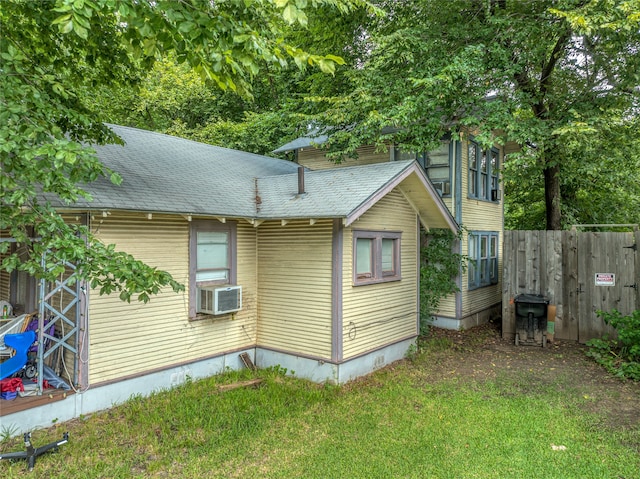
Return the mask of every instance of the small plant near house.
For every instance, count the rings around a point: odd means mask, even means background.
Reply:
[[[613,374],[619,377],[629,378],[637,381],[640,380],[640,310],[636,310],[629,315],[625,316],[615,309],[610,312],[598,311],[598,315],[603,318],[605,323],[615,328],[617,332],[617,339],[606,338],[589,340],[586,344],[589,348],[587,355],[593,358]]]
[[[453,247],[461,238],[461,233],[455,234],[449,230],[441,229],[434,229],[422,235],[423,246],[421,250],[420,287],[420,301],[421,335],[425,335],[430,324],[433,316],[437,311],[441,300],[448,295],[459,291],[455,278],[466,269],[468,257],[454,252]]]

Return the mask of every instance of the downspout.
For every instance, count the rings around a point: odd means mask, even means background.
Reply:
[[[451,185],[452,206],[452,210],[451,212],[454,218],[457,222],[456,210],[456,194],[457,190],[456,177],[456,170],[457,160],[456,156],[457,148],[457,141],[452,138],[451,145],[451,166],[451,170],[450,174],[452,187]]]
[[[455,222],[460,226],[462,225],[462,148],[456,148],[462,145],[462,138],[459,134],[457,139],[453,141],[453,150],[452,154],[453,162],[453,170],[452,174],[453,178],[452,195],[452,205]],[[457,280],[458,291],[455,294],[455,313],[456,319],[462,320],[462,281],[463,275],[461,264]],[[458,254],[462,255],[463,238],[458,241]]]

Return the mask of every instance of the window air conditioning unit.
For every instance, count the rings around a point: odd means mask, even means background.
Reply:
[[[215,288],[211,287],[205,288],[198,288],[197,293],[197,312],[206,314],[219,315],[239,311],[242,307],[242,286],[232,286],[230,287],[223,287]]]
[[[501,200],[501,190],[497,189],[492,189],[491,192],[491,200],[493,201],[497,201]]]

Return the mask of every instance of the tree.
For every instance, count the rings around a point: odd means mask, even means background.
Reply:
[[[61,272],[60,260],[77,264],[80,278],[88,278],[101,293],[119,291],[122,299],[128,300],[134,295],[144,301],[167,284],[177,291],[183,288],[168,274],[136,261],[132,257],[98,241],[86,228],[65,222],[48,203],[40,199],[42,193],[54,195],[69,203],[88,196],[81,186],[104,174],[117,184],[120,176],[101,165],[92,149],[82,145],[119,141],[103,123],[100,114],[86,98],[86,92],[98,89],[105,85],[134,86],[152,69],[157,60],[171,54],[178,64],[188,65],[204,79],[222,89],[250,96],[252,79],[265,68],[280,68],[292,62],[298,66],[313,65],[330,74],[342,60],[336,56],[311,54],[283,40],[283,32],[292,25],[306,25],[306,0],[231,0],[216,2],[195,0],[143,2],[135,0],[50,0],[35,1],[5,0],[0,4],[0,59],[1,96],[0,101],[0,209],[0,230],[20,243],[29,254],[26,261],[9,252],[9,242],[1,242],[2,268],[8,272],[18,268],[38,277],[53,279]],[[313,5],[329,6],[340,12],[346,12],[358,5],[366,5],[360,0],[314,0]]]
[[[433,0],[388,0],[380,5],[389,14],[373,18],[366,28],[367,47],[360,66],[351,72],[352,87],[346,94],[318,102],[320,121],[336,130],[328,146],[336,157],[351,153],[362,142],[380,141],[390,137],[382,134],[386,125],[400,128],[392,135],[395,142],[413,149],[427,149],[449,128],[478,130],[477,139],[484,143],[515,141],[523,147],[520,153],[509,158],[518,168],[507,166],[506,173],[516,172],[525,177],[529,192],[519,190],[515,181],[506,184],[527,201],[541,197],[546,229],[560,229],[580,217],[611,218],[635,214],[640,191],[634,175],[637,171],[640,145],[631,131],[638,128],[640,108],[640,2],[634,0],[539,0],[532,2],[513,0],[455,0],[448,2]],[[626,206],[612,215],[610,204]],[[512,212],[529,207],[525,202],[511,208]],[[596,180],[606,170],[604,181]],[[606,196],[597,194],[610,188]]]
[[[283,68],[267,67],[251,80],[252,97],[236,95],[208,85],[187,66],[176,63],[175,59],[166,58],[156,64],[152,70],[140,75],[136,88],[106,85],[97,92],[93,89],[84,93],[85,100],[103,114],[105,121],[174,134],[194,140],[268,155],[274,148],[305,133],[309,123],[313,121],[309,114],[315,112],[314,99],[343,93],[352,66],[363,56],[357,49],[364,44],[360,40],[363,26],[374,11],[363,9],[354,10],[348,15],[337,15],[334,7],[326,5],[308,12],[307,25],[293,25],[284,32],[284,41],[296,45],[303,50],[313,50],[321,54],[340,54],[345,64],[336,65],[334,75],[327,75],[319,70],[288,65]]]

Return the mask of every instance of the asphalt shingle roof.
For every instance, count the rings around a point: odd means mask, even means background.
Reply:
[[[438,196],[420,171],[415,161],[403,161],[315,171],[304,170],[304,194],[298,193],[298,173],[300,166],[293,162],[200,143],[163,134],[126,127],[109,125],[124,140],[125,145],[107,145],[94,147],[100,160],[108,167],[120,174],[123,180],[120,186],[113,185],[108,178],[102,178],[84,187],[94,197],[91,202],[82,201],[70,206],[59,203],[53,205],[75,209],[120,210],[260,219],[344,218],[351,221],[368,208],[379,195],[402,183],[408,186],[419,213],[444,226],[454,223]]]
[[[85,187],[94,197],[90,204],[80,203],[75,206],[142,211],[200,214],[213,214],[225,216],[255,217],[255,178],[296,172],[298,166],[292,162],[196,142],[163,134],[126,127],[109,125],[114,132],[124,140],[125,145],[94,146],[99,158],[105,165],[119,173],[123,179],[121,186],[115,186],[105,177]]]
[[[403,161],[351,167],[306,171],[304,177],[304,194],[298,194],[298,182],[297,175],[283,175],[276,177],[259,178],[258,183],[261,201],[260,210],[261,215],[267,215],[272,218],[305,218],[346,217],[371,198],[373,194],[386,186],[400,173],[411,165],[412,161]]]
[[[294,150],[296,149],[305,148],[322,144],[328,140],[328,135],[317,135],[319,136],[307,137],[301,137],[294,140],[274,150],[273,149],[273,153],[281,153]]]

